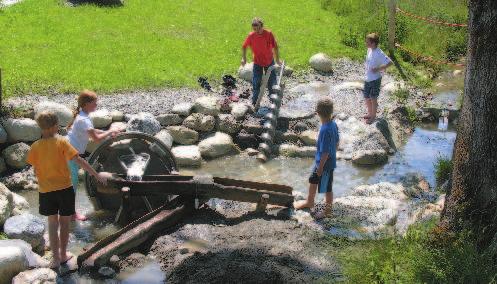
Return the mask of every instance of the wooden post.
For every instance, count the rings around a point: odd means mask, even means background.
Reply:
[[[257,204],[256,208],[256,212],[261,213],[261,212],[265,212],[267,205],[269,197],[269,195],[267,194],[262,194],[260,201]]]
[[[3,96],[2,81],[2,70],[0,67],[0,113],[3,109],[3,102],[2,100]]]
[[[388,46],[390,55],[393,56],[395,49],[395,44],[396,16],[396,10],[397,6],[396,4],[396,0],[389,0],[389,14],[388,35]]]
[[[131,195],[130,188],[128,187],[123,187],[121,190],[121,205],[115,218],[115,223],[122,225],[126,225],[129,223],[130,215],[129,217],[130,211],[130,199]]]

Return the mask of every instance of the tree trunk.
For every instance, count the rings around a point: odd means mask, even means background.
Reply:
[[[485,251],[492,243],[497,246],[497,0],[470,0],[469,5],[469,37],[465,86],[462,109],[458,125],[458,129],[454,152],[454,167],[451,190],[447,195],[446,203],[439,228],[455,233],[466,229],[470,230],[476,238],[478,248]]]

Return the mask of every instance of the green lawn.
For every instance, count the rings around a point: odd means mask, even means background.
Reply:
[[[321,50],[336,58],[345,56],[357,59],[364,57],[363,38],[365,32],[382,29],[385,14],[382,9],[376,9],[367,17],[362,16],[371,6],[357,4],[363,0],[267,0],[237,1],[209,0],[126,0],[125,6],[116,8],[105,8],[87,5],[74,8],[65,6],[62,0],[25,0],[19,4],[0,10],[0,66],[3,70],[4,95],[9,96],[33,93],[75,92],[83,88],[91,88],[103,93],[124,90],[154,88],[165,86],[195,86],[198,75],[217,79],[224,73],[235,73],[239,65],[241,43],[251,29],[250,22],[255,15],[265,19],[266,26],[273,30],[280,45],[282,58],[297,70],[307,68],[308,57]],[[351,36],[348,29],[355,35],[358,44],[352,47],[348,40]],[[369,5],[383,6],[383,0],[368,0]],[[432,44],[432,49],[443,50],[438,43]],[[439,3],[447,0],[435,0]]]

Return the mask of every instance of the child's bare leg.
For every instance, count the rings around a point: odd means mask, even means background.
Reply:
[[[294,208],[297,209],[311,208],[314,207],[314,203],[315,197],[317,190],[317,184],[309,184],[309,191],[308,196],[306,200],[302,200],[294,204]]]
[[[58,268],[60,265],[59,243],[59,236],[58,232],[59,226],[59,216],[57,215],[52,215],[48,216],[48,225],[49,241],[51,250],[53,255],[53,259],[51,264],[50,267],[53,268]]]
[[[373,119],[377,118],[376,117],[378,105],[378,99],[376,98],[372,98],[371,101],[371,117],[369,118]]]
[[[60,229],[60,262],[63,263],[70,259],[72,256],[68,255],[67,252],[67,246],[69,238],[69,231],[70,223],[72,216],[61,216],[59,217]]]
[[[365,118],[368,119],[372,117],[372,103],[371,98],[370,100],[369,98],[365,100],[366,107],[367,111],[367,114]]]

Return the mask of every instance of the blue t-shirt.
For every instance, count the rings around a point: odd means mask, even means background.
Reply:
[[[329,155],[324,167],[324,171],[333,171],[336,167],[336,147],[339,140],[339,136],[337,124],[333,120],[325,124],[321,125],[318,137],[317,144],[317,149],[315,157],[315,168],[319,167],[321,157],[323,153],[328,153]]]

